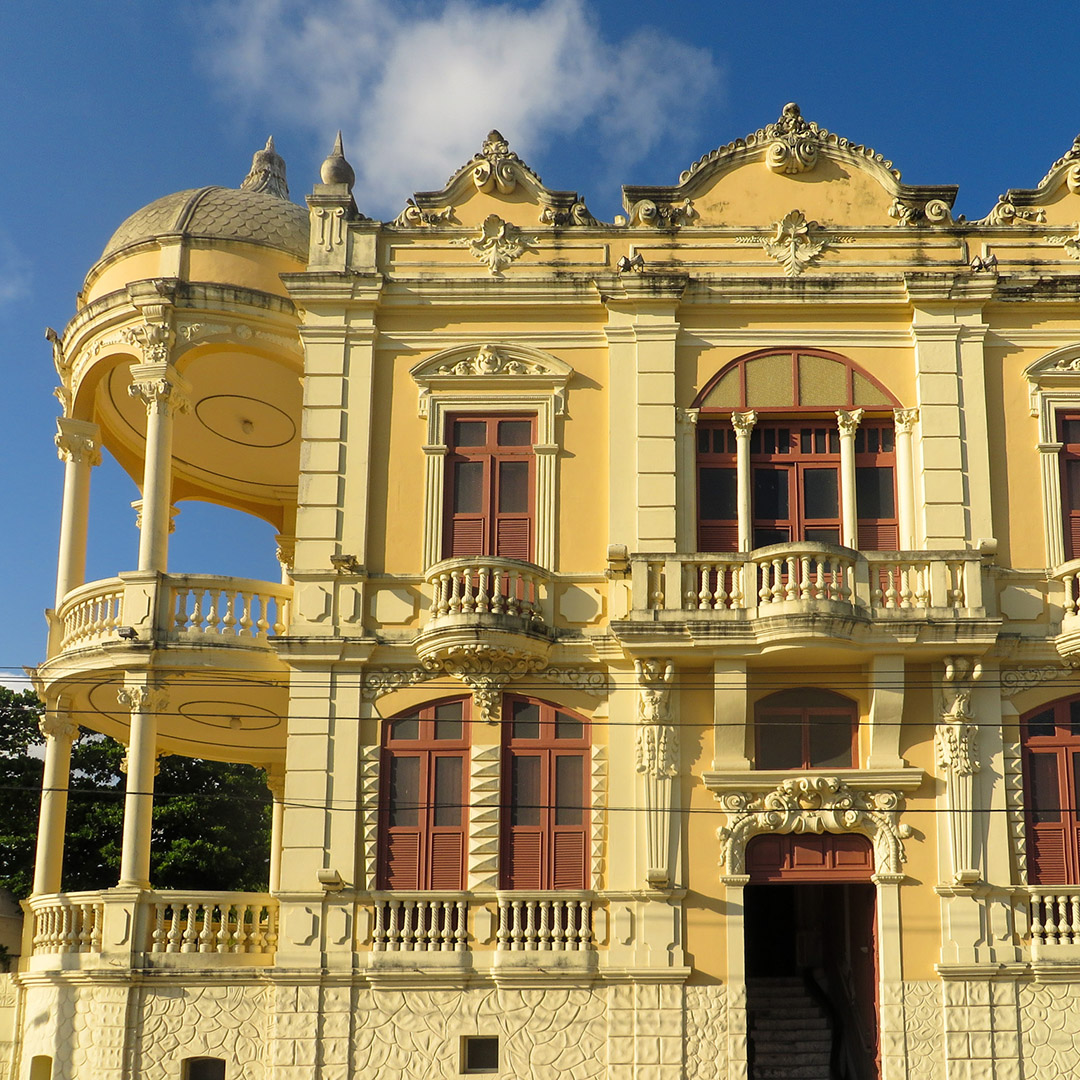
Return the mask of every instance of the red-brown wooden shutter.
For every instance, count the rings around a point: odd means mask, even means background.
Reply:
[[[432,834],[431,839],[430,866],[430,881],[429,886],[432,890],[455,891],[463,889],[464,847],[464,836],[461,830],[453,832],[441,831]]]
[[[504,883],[505,887],[512,889],[526,889],[537,890],[543,888],[542,877],[542,834],[538,831],[527,831],[514,829],[509,832],[508,857]]]
[[[519,518],[499,517],[496,523],[496,537],[494,554],[500,557],[529,561],[531,549],[531,523],[528,517]]]
[[[387,835],[384,842],[385,859],[383,877],[385,888],[397,890],[416,890],[420,888],[420,859],[421,839],[419,830],[409,833],[396,831]]]
[[[558,890],[577,890],[585,888],[585,870],[586,838],[582,829],[572,831],[558,831],[554,834],[552,848],[552,888]]]

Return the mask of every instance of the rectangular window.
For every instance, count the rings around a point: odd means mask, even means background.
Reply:
[[[1061,470],[1061,489],[1065,559],[1080,558],[1080,416],[1065,414],[1058,417],[1058,439],[1063,444],[1060,452]]]
[[[535,433],[535,418],[453,417],[448,422],[447,486],[445,508],[443,558],[486,555],[531,561],[534,542],[535,462],[533,448]]]
[[[494,1073],[499,1071],[499,1037],[475,1036],[464,1036],[462,1050],[462,1072],[470,1074],[475,1073]]]
[[[891,421],[866,420],[857,429],[854,442],[856,475],[856,495],[858,546],[860,550],[869,551],[897,550],[899,543],[896,485],[895,425]]]

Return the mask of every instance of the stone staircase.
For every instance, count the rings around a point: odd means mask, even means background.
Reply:
[[[752,1080],[836,1080],[830,1070],[831,1026],[825,1012],[808,992],[801,978],[795,977],[748,978],[748,1009],[751,1017],[749,1034],[753,1050]]]

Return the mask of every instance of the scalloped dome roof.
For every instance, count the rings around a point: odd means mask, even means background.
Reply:
[[[192,237],[242,241],[263,245],[305,260],[308,252],[309,218],[306,209],[284,198],[259,191],[218,187],[206,187],[178,192],[153,201],[127,218],[114,233],[102,253],[102,258],[131,245],[160,236],[180,234]]]

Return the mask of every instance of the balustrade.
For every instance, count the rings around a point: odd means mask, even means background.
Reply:
[[[1057,946],[1080,945],[1080,888],[1070,891],[1067,887],[1047,888],[1033,888],[1028,889],[1029,925],[1032,949],[1037,951],[1041,948]]]
[[[196,634],[209,637],[265,640],[267,636],[281,634],[287,626],[290,589],[286,587],[275,587],[266,583],[241,579],[184,576],[171,579],[170,606],[175,634],[183,636]]]
[[[68,649],[90,645],[110,636],[123,622],[123,604],[124,584],[119,578],[90,583],[75,590],[66,597],[57,612],[60,628],[60,649]]]
[[[464,899],[427,898],[419,899],[384,898],[375,900],[372,950],[379,952],[465,952],[468,944],[468,905]]]
[[[590,899],[548,898],[518,898],[500,897],[497,949],[513,951],[581,951],[593,948],[592,907]]]
[[[531,564],[494,557],[446,560],[432,567],[427,576],[432,595],[430,614],[430,624],[452,616],[485,615],[507,615],[538,623],[545,621],[541,606],[542,592],[547,583],[547,576]]]
[[[149,947],[150,953],[181,953],[266,955],[271,956],[275,953],[278,935],[277,922],[278,910],[277,901],[264,894],[239,894],[227,895],[157,893],[153,901],[153,916]]]
[[[102,943],[103,906],[99,894],[67,894],[61,897],[34,898],[31,902],[33,921],[32,949],[34,954],[60,954],[101,952]]]

